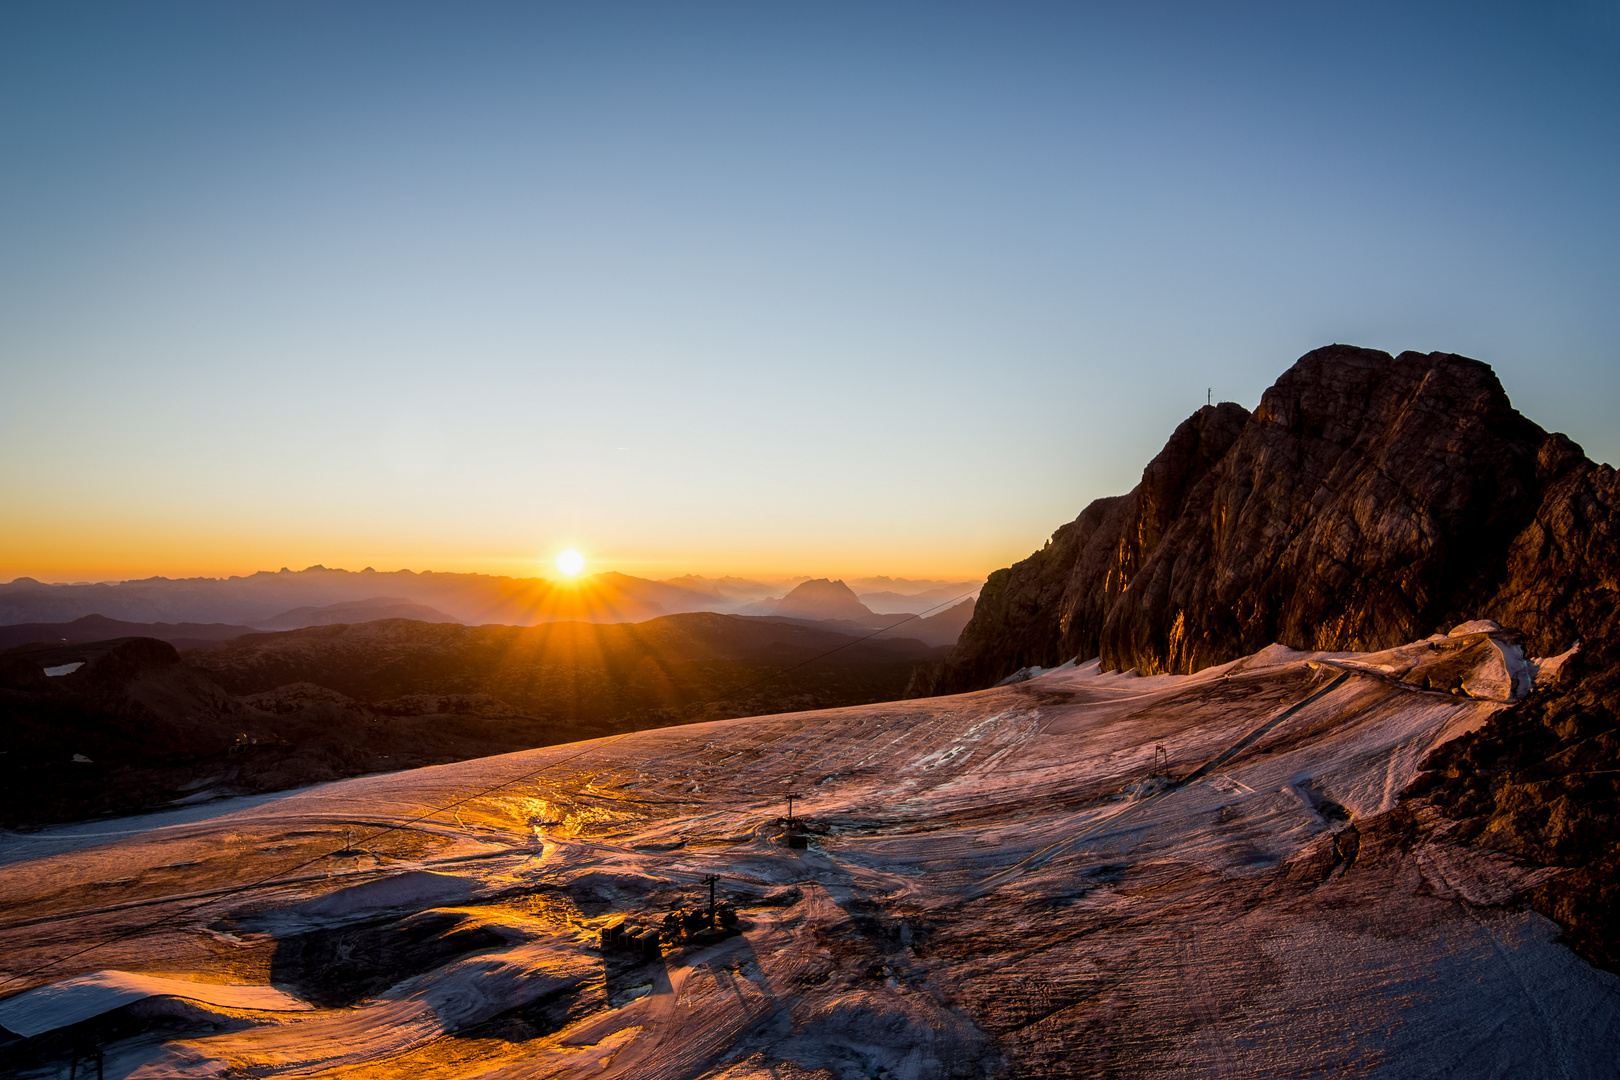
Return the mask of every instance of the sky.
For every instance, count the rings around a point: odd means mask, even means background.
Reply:
[[[308,564],[540,574],[569,546],[601,568],[660,578],[685,572],[973,578],[1024,556],[1093,498],[1120,493],[1206,393],[1249,406],[1300,354],[1327,343],[1459,352],[1492,364],[1519,409],[1612,464],[1620,452],[1620,4],[545,3],[9,3],[0,19],[0,576],[82,580],[239,573]]]

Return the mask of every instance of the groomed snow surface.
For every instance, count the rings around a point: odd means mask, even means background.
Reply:
[[[0,988],[0,1072],[65,1076],[71,1060],[99,1048],[106,1077],[478,1077],[859,1078],[1130,1076],[1613,1077],[1620,1054],[1620,979],[1584,965],[1518,897],[1549,874],[1448,840],[1441,818],[1398,797],[1432,747],[1480,725],[1554,667],[1527,660],[1490,623],[1380,654],[1303,654],[1279,647],[1188,677],[1102,673],[1094,661],[971,695],[696,725],[325,785],[202,820],[104,826],[105,841],[76,849],[16,843],[0,873]],[[672,906],[705,900],[709,873],[742,913],[742,934],[713,944],[669,948],[659,961],[600,951],[599,930],[620,917],[655,926]],[[790,788],[812,837],[806,850],[788,849],[779,820]]]

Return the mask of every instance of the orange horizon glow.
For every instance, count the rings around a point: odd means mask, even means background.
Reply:
[[[426,536],[402,546],[395,536],[374,544],[364,539],[326,542],[267,529],[245,534],[196,523],[198,527],[109,529],[101,522],[22,523],[0,535],[0,584],[24,576],[48,583],[109,582],[153,578],[226,578],[320,566],[351,571],[469,573],[521,579],[561,579],[551,560],[533,549],[470,551],[446,537]],[[878,577],[955,581],[980,580],[994,570],[1025,558],[1047,538],[1036,528],[1021,536],[1011,530],[948,550],[930,551],[905,543],[829,543],[819,550],[803,544],[772,549],[732,544],[708,547],[687,541],[656,552],[627,544],[594,544],[587,573],[617,572],[654,581],[691,575],[768,580]],[[573,545],[554,542],[553,551]]]
[[[716,579],[730,577],[769,583],[802,581],[819,578],[848,580],[887,577],[899,580],[980,581],[999,566],[979,571],[957,572],[903,571],[888,566],[854,571],[824,569],[785,571],[765,569],[743,571],[730,567],[627,567],[619,565],[595,566],[575,576],[524,572],[522,567],[504,570],[476,564],[468,566],[365,566],[357,568],[318,562],[298,565],[303,560],[293,560],[277,566],[261,565],[249,568],[234,565],[213,569],[135,567],[126,571],[111,570],[87,571],[76,569],[0,569],[0,586],[26,577],[44,584],[112,584],[153,579],[181,580],[246,578],[261,573],[274,573],[284,569],[294,572],[318,568],[355,574],[368,570],[383,574],[403,572],[421,574],[475,574],[526,582],[545,582],[579,588],[598,577],[616,573],[658,582],[689,576]],[[1019,560],[1015,558],[1001,563],[1003,567]]]
[[[618,573],[649,580],[665,580],[687,576],[711,578],[733,577],[767,582],[796,581],[818,578],[849,580],[880,577],[913,580],[967,581],[981,580],[994,570],[1028,556],[1026,551],[978,569],[859,565],[854,569],[798,566],[786,571],[773,564],[746,566],[710,562],[692,563],[661,560],[592,561],[576,575],[567,575],[558,568],[530,558],[496,558],[395,562],[383,560],[270,559],[259,562],[212,560],[178,564],[170,560],[96,561],[101,565],[63,564],[59,559],[23,562],[10,557],[0,564],[0,585],[25,577],[47,584],[113,583],[151,579],[226,579],[287,570],[297,572],[318,567],[345,572],[477,574],[523,581],[539,581],[575,585],[604,574]]]

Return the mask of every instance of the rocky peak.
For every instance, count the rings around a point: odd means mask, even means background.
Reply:
[[[1490,366],[1452,353],[1399,354],[1335,344],[1304,355],[1264,395],[1253,415],[1231,402],[1201,409],[1179,426],[1130,494],[1093,503],[1030,558],[993,576],[936,689],[959,690],[988,685],[1019,667],[1099,654],[1108,668],[1187,672],[1255,651],[1275,641],[1301,648],[1382,650],[1467,618],[1490,617],[1521,630],[1540,652],[1558,652],[1577,634],[1575,610],[1603,620],[1600,563],[1614,568],[1612,469],[1592,464],[1565,436],[1547,433],[1514,410]],[[1589,533],[1610,538],[1599,552],[1583,539]]]
[[[843,580],[813,579],[799,584],[777,603],[773,613],[779,616],[821,620],[832,619],[869,619],[874,615]]]
[[[1467,620],[1488,619],[1522,634],[1526,653],[1550,658],[1584,641],[1550,686],[1431,755],[1410,791],[1455,822],[1455,834],[1561,870],[1529,899],[1564,928],[1566,941],[1591,961],[1620,971],[1620,841],[1614,840],[1620,789],[1620,478],[1562,434],[1546,432],[1514,410],[1489,366],[1451,353],[1386,353],[1336,344],[1305,355],[1267,390],[1252,417],[1235,405],[1201,410],[1179,428],[1130,494],[1095,501],[1029,558],[991,575],[973,617],[944,666],[912,684],[922,694],[989,687],[1019,669],[1100,655],[1105,668],[1185,673],[1258,651],[1273,642],[1304,649],[1382,651]],[[1453,681],[1438,669],[1423,676],[1430,687]]]

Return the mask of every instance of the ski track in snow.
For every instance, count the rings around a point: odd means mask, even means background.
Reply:
[[[1557,928],[1514,898],[1546,877],[1498,854],[1449,844],[1443,820],[1397,801],[1431,748],[1484,723],[1542,670],[1486,624],[1467,624],[1452,635],[1377,655],[1306,654],[1278,647],[1189,677],[1101,673],[1095,661],[971,695],[701,724],[342,782],[231,806],[0,839],[0,974],[19,974],[104,939],[104,946],[0,989],[0,1026],[34,1039],[0,1044],[25,1076],[63,1076],[72,1044],[100,1041],[110,1077],[700,1078],[1119,1076],[1613,1077],[1620,1046],[1620,978],[1590,968],[1557,942]],[[626,914],[652,925],[673,903],[697,903],[712,872],[743,915],[742,935],[643,962],[599,951],[599,928]],[[1410,671],[1483,640],[1466,696],[1423,689]],[[556,769],[368,841],[365,836],[555,761]],[[790,786],[815,834],[807,850],[786,849],[779,821]],[[352,829],[361,852],[291,869],[342,844]],[[1159,746],[1170,759],[1164,776],[1151,776]]]

